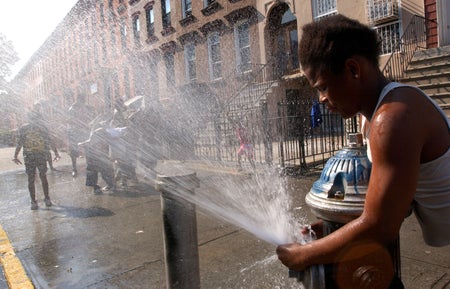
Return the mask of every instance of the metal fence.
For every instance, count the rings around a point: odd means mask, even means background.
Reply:
[[[331,156],[346,144],[346,132],[358,131],[358,126],[356,118],[346,122],[337,114],[330,113],[323,104],[319,104],[321,122],[313,124],[313,118],[311,114],[313,103],[312,98],[308,97],[294,101],[278,103],[277,108],[278,113],[274,116],[269,115],[268,102],[262,101],[257,103],[253,106],[240,109],[235,106],[231,106],[219,113],[210,121],[204,124],[196,130],[194,138],[195,142],[194,147],[196,158],[204,160],[217,161],[229,166],[237,166],[237,152],[240,146],[236,131],[238,122],[247,129],[254,148],[254,161],[260,165],[276,165],[286,174],[303,174],[314,168],[320,169]],[[250,164],[243,162],[244,166],[250,166]]]

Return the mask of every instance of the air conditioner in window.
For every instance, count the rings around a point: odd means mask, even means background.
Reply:
[[[374,24],[378,24],[387,22],[395,20],[398,20],[398,0],[368,0],[367,4],[368,16],[369,23]]]

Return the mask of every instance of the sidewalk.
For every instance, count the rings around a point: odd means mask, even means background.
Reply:
[[[15,227],[14,215],[7,219],[11,242],[28,274],[33,273],[30,277],[36,278],[35,272],[44,272],[42,276],[43,280],[32,279],[37,288],[59,288],[41,285],[56,282],[47,278],[56,270],[52,262],[57,262],[64,276],[68,278],[81,278],[77,287],[68,285],[63,288],[145,288],[158,289],[165,288],[165,277],[160,198],[156,193],[138,193],[128,196],[121,194],[103,196],[99,198],[91,194],[86,195],[82,177],[73,182],[70,177],[70,157],[63,151],[60,161],[55,164],[56,168],[62,167],[68,172],[60,184],[54,184],[55,189],[64,188],[68,191],[60,191],[58,211],[43,210],[31,215],[28,206],[22,209],[30,220],[39,220],[47,222],[55,235],[62,234],[60,247],[50,261],[36,259],[42,249],[41,244],[35,243],[29,238],[30,233],[43,244],[56,242],[54,237],[32,231],[33,224],[20,223],[21,234],[10,231]],[[295,280],[288,278],[288,271],[276,258],[274,246],[259,240],[243,229],[224,222],[198,208],[197,219],[201,289],[237,289],[302,288]],[[410,216],[403,224],[400,236],[401,245],[402,279],[407,289],[448,289],[450,285],[450,247],[436,248],[426,246],[422,240],[420,228],[414,216]],[[306,207],[304,196],[318,176],[314,175],[309,177],[289,178],[287,186],[295,202],[294,207],[302,208],[311,223],[315,218]],[[214,166],[204,162],[185,162],[184,165],[204,179],[213,179],[218,176],[240,177],[239,173],[232,169]],[[73,205],[68,203],[73,194],[84,197],[75,201],[79,202],[82,210],[87,211],[83,205],[85,201],[90,207],[101,208],[106,212],[112,212],[111,216],[87,219],[62,218],[70,212],[75,213],[78,203]],[[16,165],[11,161],[15,148],[0,149],[1,171],[11,171],[23,172],[24,167]],[[97,281],[93,275],[99,268],[95,267],[95,271],[84,265],[82,257],[90,258],[90,253],[98,258],[97,267],[104,261],[108,264],[101,280]],[[90,235],[84,236],[90,227],[94,227],[95,239]],[[76,227],[81,243],[77,240],[69,241],[75,236],[72,232]],[[146,286],[130,286],[143,281]],[[127,239],[131,233],[140,238]],[[133,215],[146,217],[137,219]],[[61,208],[72,209],[64,212]],[[80,167],[85,159],[80,159]],[[110,236],[115,236],[112,244]],[[75,188],[81,191],[69,191]],[[201,184],[202,189],[208,189]],[[80,263],[74,264],[74,260]]]

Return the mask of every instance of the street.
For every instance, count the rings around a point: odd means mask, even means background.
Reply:
[[[35,180],[39,207],[37,211],[30,210],[29,196],[26,184],[26,175],[22,167],[8,164],[6,171],[0,175],[1,213],[0,221],[26,271],[36,288],[165,288],[165,278],[163,234],[160,197],[151,184],[141,183],[138,188],[95,195],[84,183],[85,166],[82,158],[79,163],[79,178],[72,178],[67,155],[63,153],[61,161],[55,164],[58,172],[48,171],[51,198],[54,205],[47,209],[43,203],[43,197],[39,179]],[[201,279],[202,288],[261,288],[261,281],[269,288],[284,284],[284,288],[297,288],[298,282],[288,278],[287,271],[275,258],[273,246],[258,240],[245,231],[201,213],[197,213]],[[278,276],[274,275],[268,278],[266,274],[273,274],[273,269],[268,270],[267,266],[277,268]],[[6,155],[13,155],[11,150]]]
[[[79,163],[79,177],[72,179],[68,154],[62,153],[62,158],[55,166],[59,172],[48,172],[51,196],[54,206],[45,208],[39,178],[36,182],[37,196],[39,208],[36,212],[31,210],[26,178],[23,166],[18,166],[10,161],[14,149],[0,149],[2,169],[0,176],[0,223],[8,235],[10,241],[27,274],[36,288],[77,288],[166,288],[166,274],[164,256],[163,226],[160,194],[156,192],[152,181],[142,181],[137,187],[96,195],[84,183],[85,166],[82,158]],[[288,271],[277,259],[274,246],[258,239],[243,229],[221,220],[197,208],[198,239],[201,288],[209,289],[268,288],[303,288],[296,280],[288,278]],[[414,217],[406,219],[401,235],[402,278],[406,287],[414,289],[433,288],[450,288],[450,253],[448,247],[432,248],[423,244],[419,227]],[[293,192],[295,207],[301,208],[301,214],[311,220],[315,220],[304,203],[304,196],[318,175],[289,180],[289,189]],[[217,169],[200,168],[199,172],[200,190],[204,189],[201,179],[224,173]],[[228,174],[228,178],[241,178],[236,174]]]

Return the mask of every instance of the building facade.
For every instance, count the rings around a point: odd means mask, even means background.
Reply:
[[[273,0],[266,1],[256,0],[80,0],[15,78],[16,89],[26,108],[30,108],[35,101],[43,99],[50,102],[55,120],[62,120],[68,108],[80,94],[85,95],[88,104],[93,105],[99,113],[110,111],[115,99],[120,97],[126,100],[142,94],[147,102],[158,101],[169,106],[191,106],[201,110],[200,114],[214,113],[225,107],[232,111],[250,109],[263,103],[267,104],[270,116],[277,114],[277,103],[285,101],[289,102],[307,99],[307,106],[317,97],[306,82],[299,67],[297,47],[302,25],[338,13],[345,15],[371,25],[377,30],[382,41],[382,66],[391,53],[395,51],[401,35],[414,15],[425,16],[448,22],[448,14],[442,15],[447,2],[442,0]],[[436,35],[429,37],[429,47],[445,44],[449,36]],[[437,32],[430,28],[428,34]],[[443,35],[449,31],[437,31]]]

